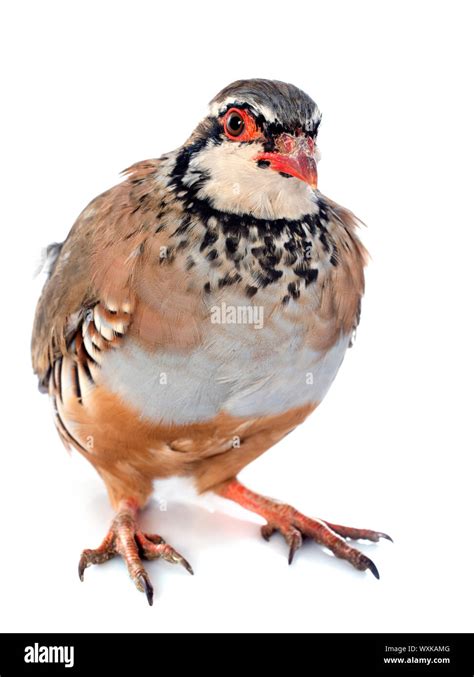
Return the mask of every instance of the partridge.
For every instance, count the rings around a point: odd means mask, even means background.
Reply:
[[[50,394],[56,426],[62,441],[90,462],[103,480],[116,515],[101,546],[83,551],[78,567],[81,581],[86,567],[121,555],[134,582],[152,604],[153,588],[142,559],[162,558],[192,571],[188,561],[161,537],[141,531],[137,517],[149,498],[155,478],[189,477],[198,492],[212,491],[262,516],[267,521],[261,532],[267,540],[274,531],[281,532],[289,546],[289,563],[305,537],[314,539],[361,571],[369,570],[378,578],[375,564],[346,540],[390,538],[381,532],[347,527],[305,516],[291,506],[254,493],[237,480],[238,472],[298,426],[321,403],[339,368],[359,320],[366,252],[356,233],[358,222],[354,215],[317,191],[316,139],[322,115],[310,96],[291,84],[261,79],[240,80],[224,88],[211,102],[208,114],[181,147],[156,159],[140,162],[125,170],[125,180],[93,200],[80,215],[63,243],[50,247],[49,274],[36,309],[32,340],[32,361],[41,389]]]

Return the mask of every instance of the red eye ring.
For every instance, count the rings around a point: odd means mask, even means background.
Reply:
[[[223,127],[225,135],[232,141],[244,142],[259,138],[261,135],[254,118],[249,112],[244,109],[233,107],[226,112],[223,118]]]

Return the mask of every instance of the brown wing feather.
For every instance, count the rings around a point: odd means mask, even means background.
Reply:
[[[67,353],[68,347],[87,311],[100,302],[113,311],[125,308],[129,312],[133,305],[133,272],[136,259],[130,254],[142,245],[153,225],[156,214],[152,209],[138,209],[146,198],[155,203],[157,196],[151,194],[158,190],[156,182],[149,181],[159,167],[159,160],[149,160],[135,165],[126,171],[129,175],[125,181],[94,199],[81,213],[59,251],[38,303],[35,316],[32,338],[32,364],[41,384],[45,384],[57,358]]]
[[[361,303],[365,285],[364,274],[364,267],[368,264],[369,254],[357,235],[357,229],[362,223],[352,212],[326,197],[323,198],[330,207],[333,218],[343,227],[338,230],[336,242],[338,250],[338,264],[334,270],[330,284],[326,290],[328,297],[332,297],[333,309],[340,325],[346,333],[356,329],[360,319]]]

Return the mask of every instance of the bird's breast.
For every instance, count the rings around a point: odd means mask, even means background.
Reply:
[[[324,397],[339,368],[350,339],[349,335],[342,335],[327,349],[317,350],[308,342],[306,333],[282,316],[265,321],[264,308],[252,304],[235,306],[222,301],[210,308],[209,322],[198,344],[186,349],[158,348],[151,350],[132,337],[126,341],[120,350],[112,351],[104,357],[100,379],[107,389],[141,412],[142,417],[154,422],[185,424],[209,420],[222,412],[237,417],[274,415],[292,408],[308,404],[317,405]]]

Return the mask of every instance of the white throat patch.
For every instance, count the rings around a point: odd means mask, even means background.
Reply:
[[[298,219],[318,211],[316,194],[306,183],[294,177],[288,178],[269,168],[259,168],[254,158],[263,148],[261,144],[224,143],[219,145],[210,144],[193,157],[189,166],[189,180],[184,176],[184,183],[191,184],[197,173],[206,173],[209,177],[198,191],[197,198],[210,200],[214,208],[220,211],[252,215],[257,218],[270,219]]]

